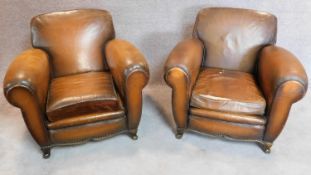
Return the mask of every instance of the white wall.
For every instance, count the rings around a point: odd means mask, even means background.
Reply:
[[[57,0],[50,1],[44,0],[29,1],[13,0],[0,0],[0,78],[2,79],[4,73],[12,59],[23,50],[31,47],[30,42],[30,35],[29,24],[31,17],[41,13],[80,8],[92,8],[107,9],[112,13],[115,27],[118,38],[122,38],[133,42],[145,54],[151,69],[151,83],[153,84],[162,82],[163,66],[165,60],[170,51],[178,41],[191,36],[192,27],[197,13],[200,9],[205,7],[220,6],[248,8],[266,11],[275,14],[278,18],[278,40],[277,44],[290,50],[298,57],[305,67],[311,77],[311,64],[310,60],[311,50],[311,1],[285,0],[265,0],[261,1],[249,0],[218,0],[220,1],[208,0],[204,1],[200,0],[93,0],[89,1],[81,0],[69,0],[65,1]]]

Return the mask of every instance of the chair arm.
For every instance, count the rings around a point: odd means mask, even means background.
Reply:
[[[140,120],[142,109],[142,90],[148,82],[149,78],[149,69],[146,61],[143,56],[138,49],[128,42],[123,40],[116,39],[110,41],[107,45],[105,50],[107,63],[109,67],[118,90],[126,106],[128,121],[128,126],[129,130],[133,130],[137,129]]]
[[[296,57],[288,51],[282,48],[274,46],[266,46],[261,52],[259,56],[258,71],[258,76],[259,84],[262,89],[267,101],[267,113],[266,113],[268,121],[264,138],[265,141],[272,142],[275,140],[282,130],[285,124],[292,104],[297,101],[303,97],[307,90],[308,83],[308,79],[305,71],[303,67]]]
[[[197,39],[189,39],[181,42],[173,49],[168,58],[165,65],[165,73],[164,77],[167,83],[172,89],[172,105],[174,118],[177,126],[177,132],[186,128],[187,124],[187,118],[189,106],[189,101],[191,94],[191,92],[200,71],[202,61],[203,53],[204,48],[202,43]]]
[[[47,54],[43,51],[38,49],[30,49],[17,56],[14,60],[9,67],[4,79],[4,94],[9,103],[21,109],[23,116],[25,122],[29,130],[36,141],[39,145],[44,146],[49,145],[49,139],[47,129],[45,123],[45,107],[48,88],[49,81],[50,77],[50,72],[49,67],[48,58]]]

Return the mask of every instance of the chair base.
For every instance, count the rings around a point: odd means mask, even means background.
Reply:
[[[137,129],[132,129],[134,130],[128,130],[130,131],[124,130],[118,133],[112,134],[108,136],[106,136],[95,138],[88,139],[76,142],[70,143],[62,143],[54,144],[47,146],[41,147],[41,150],[43,154],[43,158],[46,159],[48,159],[51,155],[51,149],[56,146],[66,146],[77,145],[86,143],[90,141],[98,141],[109,138],[116,135],[126,132],[129,132],[129,136],[133,139],[131,140],[137,140],[138,138],[137,133]]]
[[[273,143],[260,140],[252,140],[238,139],[234,138],[224,135],[216,135],[203,132],[202,132],[195,130],[191,129],[190,131],[192,131],[192,132],[213,137],[226,139],[227,140],[237,141],[244,142],[250,142],[257,143],[257,145],[261,148],[263,152],[267,154],[271,153],[271,148],[273,145]],[[183,133],[177,138],[179,139],[181,138]],[[176,138],[179,133],[176,133]]]

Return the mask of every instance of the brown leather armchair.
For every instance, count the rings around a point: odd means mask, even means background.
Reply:
[[[257,142],[264,152],[269,153],[273,142],[281,132],[286,122],[292,104],[302,98],[307,90],[307,76],[303,67],[294,55],[282,48],[275,46],[276,39],[277,23],[276,17],[268,13],[245,9],[227,8],[208,8],[200,11],[197,16],[193,33],[193,38],[180,42],[173,50],[169,56],[165,66],[165,80],[172,89],[172,108],[177,130],[176,137],[181,138],[185,130],[189,129],[196,132],[233,139]]]
[[[123,40],[114,39],[115,34],[111,16],[106,10],[83,9],[61,12],[57,12],[40,15],[33,18],[31,24],[32,44],[34,48],[24,52],[15,59],[7,71],[4,81],[4,94],[8,101],[13,105],[20,108],[25,122],[34,139],[41,147],[44,158],[48,158],[52,147],[56,146],[77,144],[86,142],[90,140],[98,140],[125,132],[129,133],[133,139],[137,139],[137,132],[142,110],[142,90],[147,83],[149,78],[148,66],[143,56],[138,49],[128,42]]]

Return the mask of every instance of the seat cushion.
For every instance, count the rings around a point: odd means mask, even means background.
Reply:
[[[125,114],[123,110],[117,110],[119,111],[108,112],[94,113],[77,116],[69,118],[67,118],[53,122],[49,122],[47,126],[51,130],[59,129],[69,127],[79,126],[87,124],[93,124],[98,122],[105,121],[109,120],[109,122],[112,120],[125,117]]]
[[[111,111],[115,111],[123,109],[121,102],[114,88],[112,77],[110,73],[104,72],[89,72],[85,73],[61,77],[53,79],[51,83],[48,98],[46,110],[48,119],[51,121],[56,121],[61,119],[93,113],[107,112]]]
[[[261,115],[254,115],[238,113],[221,112],[219,111],[205,109],[195,108],[191,107],[193,108],[190,108],[190,114],[193,116],[205,118],[213,120],[221,121],[229,123],[235,123],[253,125],[265,125],[266,123],[266,117]]]
[[[198,79],[192,93],[191,102],[191,106],[193,107],[212,110],[225,112],[242,113],[254,115],[263,115],[265,111],[266,102],[261,92],[258,88],[254,79],[253,75],[248,73],[236,71],[232,71],[213,68],[205,68],[199,75]]]

